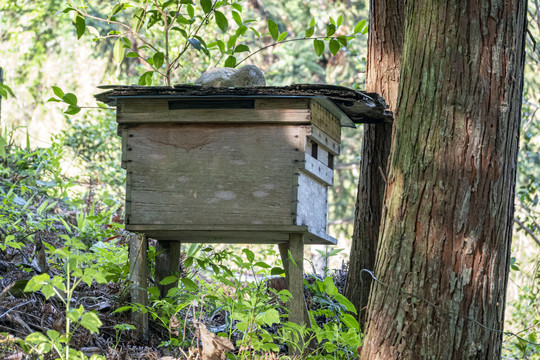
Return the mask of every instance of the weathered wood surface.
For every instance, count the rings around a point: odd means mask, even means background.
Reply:
[[[97,100],[112,105],[116,105],[116,98],[121,97],[209,97],[215,96],[276,97],[322,97],[330,99],[333,103],[355,123],[379,123],[392,121],[392,114],[386,110],[386,105],[381,97],[374,93],[363,92],[344,87],[328,85],[294,85],[283,87],[260,87],[238,88],[216,88],[191,85],[178,85],[174,87],[114,86],[101,86],[100,88],[107,90],[96,95]]]
[[[309,319],[307,315],[307,308],[304,295],[303,269],[304,249],[304,243],[302,234],[295,233],[290,235],[288,243],[280,244],[279,247],[281,257],[286,275],[289,290],[292,296],[292,300],[288,303],[289,315],[289,321],[301,325],[305,325],[309,324]]]
[[[320,236],[327,233],[327,215],[328,203],[327,199],[328,189],[326,185],[316,180],[308,173],[301,171],[298,177],[298,191],[296,221],[296,225],[302,225],[307,226],[310,232]]]
[[[127,224],[125,229],[135,232],[139,232],[144,231],[149,237],[159,239],[166,241],[179,241],[183,243],[203,242],[214,243],[247,243],[276,244],[287,242],[291,233],[300,233],[304,234],[304,243],[309,244],[314,244],[335,245],[338,241],[326,234],[322,234],[318,235],[310,233],[308,226],[286,225],[215,225],[208,224],[196,225],[177,224],[161,225],[136,224]]]
[[[144,306],[148,305],[148,297],[147,293],[148,283],[148,262],[147,249],[148,245],[146,235],[131,234],[129,238],[130,279],[131,283],[131,302],[140,304]],[[148,313],[143,313],[140,311],[132,312],[132,319],[136,325],[137,329],[136,330],[139,336],[145,339],[149,337]]]
[[[305,99],[300,99],[301,101],[294,99],[287,104],[287,108],[272,107],[271,104],[275,103],[279,106],[279,102],[270,101],[271,99],[264,101],[254,100],[254,108],[250,109],[246,108],[209,109],[170,109],[169,101],[164,99],[122,99],[118,101],[117,110],[117,121],[119,124],[132,123],[180,123],[211,123],[215,122],[224,123],[278,123],[282,122],[298,124],[306,124],[310,122],[310,111],[307,107],[307,103]]]
[[[173,125],[136,126],[128,128],[128,163],[127,186],[132,190],[128,199],[130,206],[127,223],[135,224],[292,224],[289,204],[291,203],[291,178],[303,155],[299,147],[307,132],[298,126],[234,126],[184,125]]]
[[[173,275],[181,270],[180,268],[181,244],[179,241],[158,241],[156,248],[155,275],[156,285],[160,291],[160,296],[165,297],[168,293],[168,291],[174,287],[175,283],[164,285],[160,284],[162,280],[169,276]]]
[[[324,134],[329,137],[335,141],[340,142],[341,136],[341,127],[335,116],[317,102],[312,101],[310,105],[311,109],[311,123],[321,129]]]
[[[322,145],[326,150],[328,152],[335,156],[339,155],[340,151],[340,142],[333,139],[326,134],[319,128],[315,125],[312,124],[311,131],[308,135],[309,139],[316,142],[321,146]]]

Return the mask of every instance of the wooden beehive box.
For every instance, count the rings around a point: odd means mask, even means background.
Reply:
[[[333,244],[337,241],[327,234],[328,189],[333,183],[334,159],[339,154],[341,126],[355,127],[349,116],[328,97],[320,94],[320,90],[313,92],[287,88],[226,89],[207,89],[190,86],[173,88],[118,87],[97,96],[99,100],[115,104],[117,108],[117,120],[122,141],[122,165],[127,171],[126,196],[126,229],[163,241],[245,243],[280,243],[288,241],[290,233],[302,233],[306,244]],[[377,113],[380,117],[385,104],[366,105],[371,99],[367,96],[360,106],[345,104],[355,110],[350,112],[368,118],[365,113]]]
[[[155,276],[157,283],[179,269],[180,242],[245,243],[278,243],[291,295],[289,320],[298,324],[309,323],[303,293],[303,244],[335,244],[336,240],[327,234],[328,189],[333,183],[335,157],[339,154],[341,127],[359,123],[391,121],[391,115],[385,111],[384,101],[378,96],[336,86],[297,85],[289,87],[232,88],[203,88],[195,86],[157,87],[130,87],[116,86],[96,96],[98,100],[117,107],[118,134],[122,137],[122,165],[127,171],[126,194],[126,229],[146,235],[130,237],[130,271],[134,285],[131,290],[132,302],[147,304],[147,276],[146,237],[158,239]],[[143,334],[148,334],[148,316],[140,312],[133,315]],[[169,288],[160,285],[160,294],[165,295]]]

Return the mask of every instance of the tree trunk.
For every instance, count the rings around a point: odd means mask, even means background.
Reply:
[[[374,270],[385,185],[385,177],[387,166],[387,160],[390,153],[392,130],[392,124],[365,124],[364,128],[363,145],[360,167],[360,173],[356,206],[356,211],[346,290],[345,295],[354,304],[358,311],[358,319],[362,329],[365,322],[371,279],[368,273],[362,272],[362,269]],[[403,39],[403,33],[404,5],[403,0],[370,0],[370,26],[368,42],[367,79],[366,90],[380,94],[386,101],[391,111],[395,109],[397,96]]]
[[[388,359],[496,359],[500,357],[506,286],[508,275],[523,77],[526,1],[516,0],[450,1],[418,0],[405,2],[405,32],[400,84],[396,109],[397,118],[389,168],[375,273],[377,278],[370,296],[367,329],[361,354],[363,360]]]

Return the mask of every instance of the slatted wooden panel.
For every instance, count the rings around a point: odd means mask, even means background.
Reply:
[[[292,126],[246,125],[241,126],[222,124],[203,125],[187,124],[132,125],[127,131],[127,161],[128,177],[127,186],[131,191],[127,200],[130,205],[129,224],[292,224],[290,209],[293,173],[304,155],[300,145],[305,139],[304,127]]]
[[[176,100],[158,99],[119,99],[117,106],[117,120],[118,124],[133,123],[169,123],[184,122],[207,123],[211,122],[230,123],[245,123],[249,122],[264,123],[310,123],[310,113],[308,100],[302,99],[283,100],[277,99],[254,99],[254,109],[217,109],[213,108],[203,109],[170,109],[168,105]],[[234,104],[235,99],[231,99],[229,103]]]
[[[311,123],[317,127],[323,132],[334,140],[339,143],[341,135],[341,128],[340,121],[333,115],[317,102],[312,100],[310,104],[311,112]]]
[[[298,176],[298,198],[296,218],[296,225],[302,225],[308,227],[309,232],[319,235],[326,234],[327,226],[327,214],[328,204],[327,200],[328,190],[327,185],[320,182],[313,178],[311,173],[301,171]]]

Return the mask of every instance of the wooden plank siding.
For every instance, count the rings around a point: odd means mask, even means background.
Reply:
[[[122,164],[127,169],[126,192],[126,229],[144,233],[161,241],[245,243],[286,243],[290,233],[302,233],[306,244],[334,244],[336,240],[327,235],[328,187],[333,185],[333,157],[339,154],[340,121],[313,99],[279,99],[269,98],[238,100],[232,105],[220,99],[211,105],[204,99],[198,99],[126,98],[118,100],[117,118],[122,139]]]
[[[303,127],[256,125],[238,127],[229,125],[195,125],[178,124],[174,125],[143,125],[131,127],[129,131],[128,159],[131,194],[130,199],[131,204],[130,223],[141,224],[291,224],[290,208],[286,204],[291,204],[291,177],[302,156],[299,145],[306,131]]]

